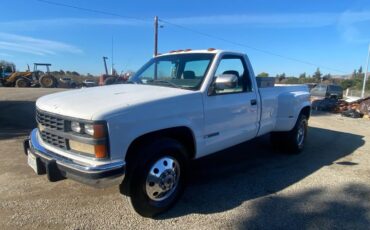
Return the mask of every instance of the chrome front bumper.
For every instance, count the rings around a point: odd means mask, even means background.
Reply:
[[[69,178],[94,187],[106,187],[112,185],[119,184],[123,181],[125,174],[125,163],[122,161],[93,166],[91,165],[84,165],[50,151],[41,146],[38,140],[37,134],[38,130],[34,129],[31,133],[29,139],[24,140],[24,150],[26,155],[30,153],[36,157],[37,167],[39,168],[38,175],[47,174],[48,179],[52,182],[64,179]]]

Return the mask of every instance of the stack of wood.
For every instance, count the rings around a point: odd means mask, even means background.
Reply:
[[[325,111],[330,112],[339,113],[343,116],[355,118],[369,118],[370,116],[370,97],[365,98],[357,100],[356,101],[348,102],[344,100],[330,99],[326,98],[322,99],[315,98],[311,98],[312,104],[312,108],[315,110]]]
[[[335,108],[335,112],[340,113],[344,116],[356,117],[356,118],[360,117],[369,118],[370,114],[370,96],[366,98],[357,100],[358,101],[349,102],[343,101],[343,100],[339,102],[337,107]]]
[[[339,101],[338,101],[337,107],[334,110],[335,113],[341,113],[348,110],[355,110],[359,112],[360,107],[360,103],[358,101],[352,102],[347,102],[343,100]]]

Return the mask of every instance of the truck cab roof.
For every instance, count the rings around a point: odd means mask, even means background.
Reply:
[[[210,48],[209,49],[205,49],[193,50],[189,49],[181,50],[175,50],[165,53],[157,55],[159,56],[163,56],[177,54],[186,54],[191,53],[189,54],[200,53],[208,53],[219,54],[226,53],[230,54],[241,55],[242,56],[246,54],[240,52],[230,51],[220,49],[216,49]]]

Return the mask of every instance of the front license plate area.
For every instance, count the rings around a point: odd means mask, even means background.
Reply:
[[[36,174],[39,174],[39,168],[37,163],[37,159],[36,156],[33,155],[30,150],[27,150],[28,165],[34,170]]]

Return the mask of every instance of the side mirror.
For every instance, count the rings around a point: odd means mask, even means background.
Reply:
[[[238,84],[239,80],[237,76],[233,74],[222,74],[215,78],[215,79],[212,85],[208,94],[209,95],[214,95],[217,91],[221,91],[230,89],[234,89],[238,87]]]
[[[222,74],[216,78],[214,82],[214,86],[215,90],[216,90],[235,89],[238,85],[238,78],[236,75],[232,74]]]

